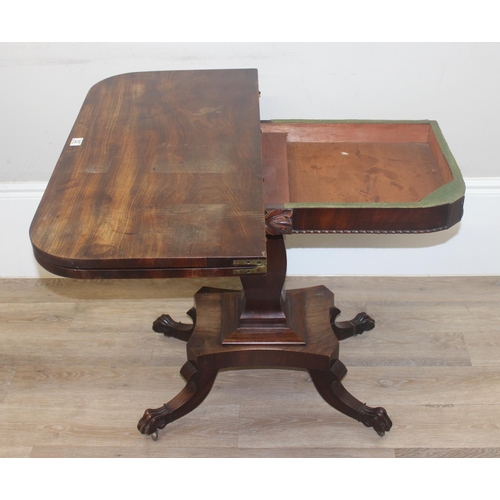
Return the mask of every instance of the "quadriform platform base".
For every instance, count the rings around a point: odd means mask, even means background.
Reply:
[[[340,311],[335,307],[333,294],[323,287],[283,291],[286,269],[285,235],[304,233],[420,233],[447,229],[459,221],[463,214],[464,182],[436,122],[310,121],[260,121],[257,70],[249,69],[130,73],[101,81],[89,91],[32,222],[30,236],[37,262],[53,273],[72,278],[108,279],[234,276],[241,279],[243,292],[203,288],[195,295],[195,306],[188,313],[194,324],[180,324],[166,314],[154,321],[153,330],[187,342],[187,360],[181,370],[187,386],[161,409],[147,410],[137,425],[141,433],[158,437],[158,430],[196,408],[209,393],[219,370],[234,367],[284,367],[308,370],[320,395],[334,408],[382,434],[391,429],[391,421],[384,408],[368,406],[347,392],[341,382],[347,371],[339,359],[339,340],[373,329],[374,320],[361,311],[352,321],[335,322]]]

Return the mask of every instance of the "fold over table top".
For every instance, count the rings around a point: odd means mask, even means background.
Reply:
[[[239,268],[257,267],[257,272],[265,271],[265,234],[257,69],[133,73],[116,76],[97,83],[89,92],[63,150],[31,226],[30,235],[36,258],[44,267],[58,274],[73,277],[150,277],[231,275]]]

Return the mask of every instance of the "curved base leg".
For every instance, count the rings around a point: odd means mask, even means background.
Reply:
[[[325,401],[333,407],[342,413],[361,422],[368,427],[372,427],[381,437],[392,428],[392,422],[384,408],[372,408],[361,402],[352,396],[341,384],[341,380],[347,372],[345,366],[337,359],[329,372],[314,370],[308,370],[316,388]]]
[[[193,306],[186,314],[193,320],[193,324],[184,324],[173,320],[170,315],[162,315],[158,318],[157,318],[153,324],[153,330],[158,333],[162,333],[168,337],[172,337],[184,341],[188,341],[194,329],[196,322],[196,310]]]
[[[330,310],[330,320],[334,332],[338,340],[343,340],[357,334],[360,334],[366,331],[372,330],[375,326],[375,321],[369,315],[364,312],[358,313],[351,321],[335,322],[336,317],[342,312],[336,307],[332,307]]]
[[[157,409],[147,409],[138,423],[137,428],[142,434],[153,435],[153,440],[157,435],[158,429],[162,429],[169,423],[182,417],[193,410],[201,404],[211,390],[217,374],[219,370],[214,370],[198,371],[196,367],[188,360],[181,369],[181,375],[186,379],[187,383],[184,389],[175,397],[169,402]]]

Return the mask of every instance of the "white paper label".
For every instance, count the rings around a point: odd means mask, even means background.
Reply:
[[[70,146],[80,146],[82,144],[83,140],[83,138],[72,138],[71,143],[70,141]]]

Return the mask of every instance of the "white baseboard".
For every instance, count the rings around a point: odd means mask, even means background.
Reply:
[[[47,183],[39,182],[21,182],[19,183],[0,183],[0,233],[2,240],[0,247],[0,278],[19,277],[49,277],[53,276],[38,265],[34,259],[28,231],[30,225]]]
[[[490,178],[465,178],[466,188],[465,214],[461,222],[450,230],[436,233],[409,235],[295,235],[286,237],[288,261],[288,275],[377,276],[428,276],[451,275],[500,275],[500,177]],[[25,183],[0,183],[0,233],[2,240],[0,247],[0,278],[19,277],[33,278],[54,276],[39,267],[33,256],[28,234],[29,226],[46,186],[43,182]]]

